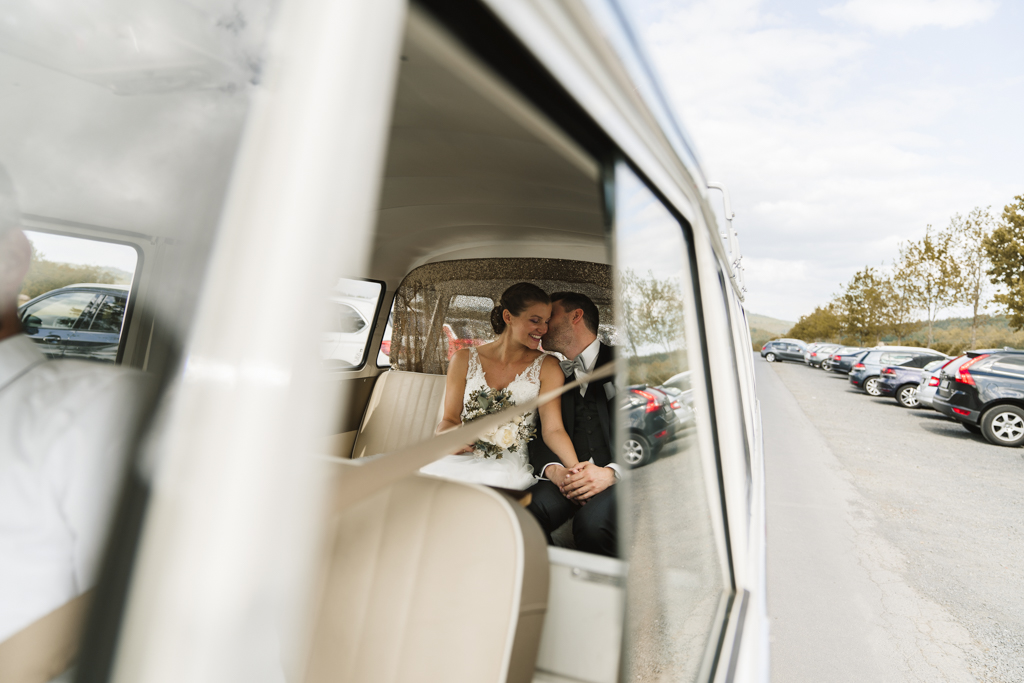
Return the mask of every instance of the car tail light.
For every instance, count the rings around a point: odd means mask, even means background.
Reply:
[[[659,406],[657,398],[651,393],[638,389],[633,389],[632,392],[647,399],[647,403],[645,409],[646,414],[658,410]]]
[[[960,357],[955,357],[950,359],[939,368],[939,371],[943,369],[959,358]]]
[[[679,410],[681,407],[680,403],[675,400],[671,402],[670,407],[674,410]]]
[[[862,363],[858,363],[853,366],[853,370],[864,369],[865,367],[866,366]]]
[[[662,438],[666,436],[668,430],[663,430],[655,434],[655,438]]]
[[[817,355],[817,353],[815,352],[810,353],[811,357],[816,357]]]
[[[880,375],[889,376],[895,376],[896,374],[895,369],[888,367],[881,369]]]
[[[928,379],[928,386],[931,387],[936,387],[939,385],[940,381],[938,377],[934,376]]]
[[[987,357],[988,354],[982,354],[968,361],[959,367],[954,378],[956,382],[972,386],[976,386],[975,380],[968,371],[970,366],[982,359]]]
[[[954,413],[961,415],[968,416],[970,415],[970,411],[961,408],[953,407],[952,409]]]

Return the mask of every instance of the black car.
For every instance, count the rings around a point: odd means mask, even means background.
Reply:
[[[18,310],[18,316],[26,335],[39,345],[42,351],[50,358],[77,358],[111,363],[116,361],[130,288],[126,285],[94,284],[77,284],[49,291],[23,304]]]
[[[622,408],[626,413],[629,433],[624,444],[623,460],[632,467],[639,467],[652,461],[665,444],[672,440],[676,433],[678,420],[676,409],[679,403],[657,388],[646,385],[633,385],[628,388],[628,394]]]
[[[804,355],[807,351],[807,346],[803,341],[795,339],[781,339],[770,341],[763,346],[760,353],[763,358],[768,362],[772,362],[788,360],[803,363],[805,358]]]
[[[823,362],[823,369],[844,374],[848,374],[852,368],[852,366],[867,354],[868,350],[857,347],[842,347],[833,353],[827,362],[830,367],[826,368]]]
[[[848,376],[851,384],[863,390],[871,396],[882,396],[880,386],[880,374],[883,367],[888,366],[902,366],[916,368],[922,368],[930,362],[941,359],[948,359],[938,351],[916,347],[906,347],[887,346],[871,349],[854,364]]]
[[[941,373],[938,391],[933,400],[933,407],[940,412],[959,421],[970,431],[984,435],[987,440],[996,445],[1012,447],[1024,444],[1024,351],[1003,349],[996,350],[968,351],[965,356],[946,366]]]
[[[918,390],[925,374],[948,362],[945,358],[930,362],[922,368],[915,367],[913,363],[900,366],[887,366],[882,368],[877,385],[881,395],[894,397],[898,404],[905,408],[917,408],[920,404],[918,397]]]

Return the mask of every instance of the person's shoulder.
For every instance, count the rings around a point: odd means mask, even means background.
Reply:
[[[465,371],[468,367],[471,350],[466,348],[460,349],[453,354],[449,362],[449,369],[460,369]]]

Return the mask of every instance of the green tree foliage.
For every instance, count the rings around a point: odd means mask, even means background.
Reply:
[[[932,226],[928,225],[923,239],[909,243],[900,249],[900,259],[915,284],[915,302],[917,307],[925,312],[927,317],[928,345],[933,342],[933,325],[939,311],[956,303],[963,288],[963,276],[961,268],[955,257],[955,236],[951,229],[933,232]]]
[[[840,317],[836,312],[833,305],[816,307],[812,313],[801,317],[795,325],[787,332],[786,336],[809,341],[837,341],[842,332],[842,325]]]
[[[950,229],[953,234],[954,258],[961,266],[962,276],[962,283],[957,302],[972,307],[972,321],[969,348],[975,348],[978,335],[979,317],[985,307],[986,290],[988,283],[987,273],[990,263],[985,245],[993,229],[994,221],[990,207],[983,208],[975,207],[965,218],[956,213],[951,220]]]
[[[1009,204],[1005,206],[999,224],[984,241],[984,250],[991,264],[987,271],[995,283],[1002,285],[1003,290],[993,296],[993,300],[1004,307],[1009,317],[1010,326],[1015,330],[1024,329],[1024,195],[1019,195]]]
[[[51,261],[33,247],[29,271],[25,279],[20,293],[23,298],[30,299],[49,291],[72,284],[82,283],[129,284],[123,278],[111,273],[99,266],[91,265],[77,265]]]
[[[866,267],[854,275],[836,301],[843,334],[857,339],[858,344],[862,346],[871,341],[878,342],[884,332],[885,296],[883,279],[873,267]]]
[[[897,344],[901,344],[904,337],[912,333],[921,326],[915,314],[918,291],[914,268],[905,260],[901,246],[901,253],[888,276],[884,277],[881,282],[883,328],[885,332],[896,337]]]
[[[645,278],[631,269],[626,269],[620,281],[623,312],[630,325],[624,332],[632,356],[637,360],[630,363],[630,382],[635,383],[659,384],[686,365],[684,338],[684,304],[681,284],[669,278],[657,278],[650,270]]]

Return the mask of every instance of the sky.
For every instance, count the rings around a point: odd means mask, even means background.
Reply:
[[[130,246],[98,240],[82,239],[66,236],[26,230],[25,234],[36,249],[50,261],[69,263],[77,265],[93,265],[105,268],[115,268],[134,273],[138,258],[136,250]]]
[[[927,226],[945,227],[954,213],[965,214],[977,205],[999,211],[1024,189],[1024,40],[1024,2],[1009,0],[622,0],[675,112],[694,141],[709,180],[724,182],[729,188],[744,257],[748,311],[794,321],[826,302],[862,267],[890,264],[901,242],[921,238]]]

